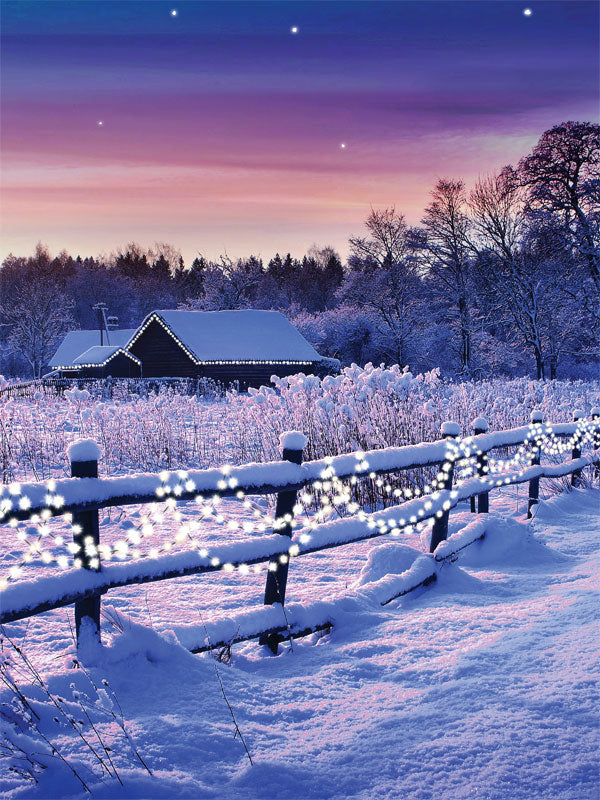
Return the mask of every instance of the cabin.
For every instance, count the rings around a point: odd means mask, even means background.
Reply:
[[[94,378],[141,378],[141,361],[131,353],[118,346],[93,346],[75,359],[73,364],[80,372],[85,371],[85,377]]]
[[[149,313],[136,331],[110,331],[110,345],[101,346],[97,340],[100,332],[95,331],[96,342],[88,344],[87,330],[68,334],[50,363],[64,377],[122,377],[211,379],[222,384],[238,384],[241,389],[268,384],[272,375],[284,376],[301,372],[316,373],[330,370],[332,365],[322,358],[283,314],[277,311],[252,310],[214,311],[157,310]],[[76,352],[84,343],[88,346]]]
[[[130,375],[123,361],[123,347],[135,333],[137,329],[121,329],[108,332],[99,330],[80,330],[67,333],[56,352],[48,362],[53,372],[57,372],[63,377],[139,377],[142,365],[138,365],[137,375]]]
[[[321,357],[284,315],[276,311],[247,310],[206,312],[198,311],[163,310],[153,312],[147,316],[128,344],[127,349],[142,361],[142,375],[147,378],[176,377],[209,378],[223,384],[239,383],[240,388],[268,384],[272,374],[283,376],[300,372],[313,372]]]

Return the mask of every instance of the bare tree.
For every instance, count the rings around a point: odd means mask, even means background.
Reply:
[[[407,226],[403,215],[397,214],[394,207],[380,210],[372,210],[365,223],[369,233],[368,237],[351,237],[349,242],[352,255],[359,260],[374,263],[382,267],[388,268],[394,264],[399,264],[405,259],[407,250],[406,245]]]
[[[349,240],[351,251],[349,262],[352,268],[339,292],[340,301],[370,312],[375,328],[385,343],[386,355],[401,365],[406,365],[414,358],[421,358],[422,324],[424,306],[422,294],[423,286],[412,258],[408,240],[409,231],[403,215],[397,213],[394,207],[378,211],[372,210],[365,223],[369,233],[369,237],[354,237]]]
[[[600,294],[600,125],[585,122],[567,122],[556,126],[544,133],[531,154],[519,161],[518,172],[522,183],[528,190],[528,207],[533,211],[549,212],[560,219],[568,242],[581,254],[586,263],[596,292]]]
[[[534,354],[537,379],[544,379],[544,355],[540,319],[540,315],[546,295],[543,281],[533,268],[533,261],[521,246],[525,228],[525,220],[521,189],[514,170],[507,166],[498,174],[479,180],[470,195],[469,204],[472,212],[475,236],[471,240],[472,247],[478,255],[481,274],[491,300],[488,312],[494,322],[509,322],[509,327]]]
[[[174,275],[181,262],[181,251],[171,244],[164,242],[155,242],[153,246],[148,249],[147,254],[148,263],[154,263],[161,258],[168,264],[170,274]]]
[[[30,276],[24,275],[18,285],[14,287],[10,297],[0,307],[0,312],[10,327],[8,342],[11,349],[20,355],[29,363],[34,378],[41,377],[43,368],[52,354],[59,338],[73,323],[70,311],[72,304],[60,291],[57,285],[50,281],[31,280]]]
[[[408,270],[404,264],[395,264],[388,268],[366,273],[352,272],[348,275],[340,295],[343,301],[370,313],[374,327],[383,339],[386,355],[402,366],[409,364],[415,358],[422,360],[423,324],[425,310],[421,290],[421,284],[415,272]]]
[[[427,273],[442,296],[443,305],[448,309],[451,327],[458,330],[459,346],[460,372],[469,376],[472,372],[474,327],[473,314],[474,288],[472,274],[473,256],[468,237],[470,224],[467,212],[464,182],[440,179],[433,190],[431,203],[426,209],[422,220],[423,234],[417,238],[419,252],[426,265]]]
[[[209,263],[204,271],[204,292],[200,297],[188,300],[184,306],[188,308],[207,310],[227,310],[253,307],[255,299],[255,293],[265,275],[261,261],[252,256],[248,259],[235,262],[226,254],[221,256],[219,264]]]

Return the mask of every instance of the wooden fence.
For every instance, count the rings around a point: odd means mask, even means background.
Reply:
[[[240,613],[226,637],[221,626],[210,623],[200,638],[196,627],[179,637],[193,653],[257,637],[275,653],[281,640],[331,628],[333,617],[331,604],[318,603],[313,606],[284,606],[289,559],[385,535],[406,525],[433,519],[430,553],[403,576],[387,576],[369,589],[382,605],[436,579],[436,565],[484,537],[490,490],[528,482],[528,514],[531,518],[539,496],[539,480],[570,475],[572,487],[582,485],[584,468],[592,467],[591,479],[600,478],[600,409],[594,408],[590,421],[577,414],[573,422],[547,426],[535,411],[530,426],[489,433],[483,420],[478,420],[473,436],[461,440],[458,427],[447,423],[441,428],[445,438],[432,442],[303,462],[299,433],[283,441],[282,461],[188,472],[184,484],[177,473],[98,478],[98,458],[84,448],[71,453],[72,478],[54,482],[51,497],[46,483],[26,484],[0,495],[0,524],[17,525],[20,520],[47,520],[53,516],[72,514],[75,544],[81,557],[81,566],[32,580],[9,582],[0,594],[0,624],[26,618],[74,603],[78,643],[83,619],[88,617],[94,634],[99,640],[101,596],[113,588],[229,569],[269,564],[263,610]],[[274,533],[213,547],[209,555],[192,550],[120,563],[99,563],[99,508],[154,503],[158,495],[181,501],[210,497],[277,494]],[[377,512],[322,523],[310,531],[310,536],[293,541],[293,517],[298,491],[333,475],[342,480],[353,476],[374,479],[378,475],[437,466],[439,473],[438,490]],[[497,473],[488,472],[488,452],[514,446],[526,448],[528,464]],[[449,511],[468,499],[475,522],[448,539]],[[555,465],[540,464],[544,443],[559,441],[570,451],[571,459]],[[454,486],[454,466],[471,458],[476,475]]]
[[[111,398],[121,396],[126,398],[134,396],[146,397],[151,393],[158,393],[168,388],[178,394],[214,397],[222,395],[229,388],[237,389],[237,384],[221,385],[209,378],[103,378],[48,377],[11,384],[0,389],[0,399],[10,400],[21,398],[32,399],[37,392],[45,396],[59,396],[64,394],[65,390],[74,388],[90,390],[94,395],[101,395]]]

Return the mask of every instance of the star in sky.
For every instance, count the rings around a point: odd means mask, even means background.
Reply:
[[[170,13],[172,17],[177,17],[178,15],[178,10],[176,9],[172,9]]]
[[[340,149],[346,149],[346,144],[347,143],[344,142],[340,143]]]
[[[97,123],[97,125],[100,127],[104,125],[102,124],[104,124],[102,120],[99,120]]]
[[[299,30],[297,26],[293,26],[290,28],[290,32],[293,34],[297,34]]]
[[[525,8],[523,11],[523,15],[527,17],[529,17],[531,16],[533,12],[532,12],[531,8]]]

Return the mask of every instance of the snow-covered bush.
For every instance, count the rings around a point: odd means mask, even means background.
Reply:
[[[77,389],[65,397],[41,396],[0,400],[0,469],[3,482],[26,478],[39,480],[68,473],[67,446],[76,438],[94,438],[102,448],[102,474],[213,466],[225,463],[272,460],[280,457],[279,435],[286,430],[300,430],[309,437],[304,458],[315,458],[342,452],[429,441],[439,437],[440,423],[451,419],[459,424],[464,435],[471,433],[472,420],[483,415],[492,430],[527,424],[532,408],[540,409],[548,421],[569,421],[576,408],[589,413],[591,407],[600,404],[600,381],[533,381],[526,378],[457,383],[442,380],[438,370],[416,375],[405,369],[368,364],[363,368],[354,364],[335,375],[322,378],[303,374],[273,379],[273,385],[243,393],[232,391],[211,400],[166,390],[143,397],[104,398]]]
[[[309,440],[305,457],[316,458],[359,449],[365,450],[439,439],[440,423],[451,419],[460,425],[463,435],[472,434],[472,421],[479,416],[485,416],[492,430],[519,426],[528,423],[531,409],[540,408],[546,420],[555,422],[571,420],[574,409],[580,406],[589,412],[600,392],[600,382],[570,381],[537,382],[524,378],[509,380],[455,383],[442,380],[437,369],[417,376],[397,366],[387,367],[368,364],[363,369],[354,364],[335,375],[320,379],[302,374],[281,378],[273,378],[274,387],[264,387],[234,399],[231,419],[236,428],[238,439],[236,450],[247,452],[255,460],[278,458],[278,435],[283,430],[295,429],[305,431]]]

